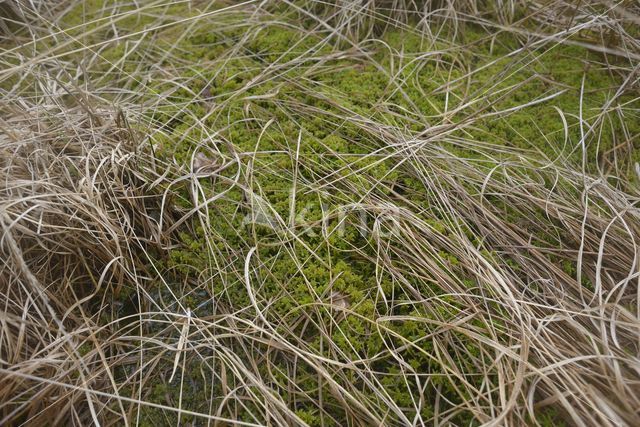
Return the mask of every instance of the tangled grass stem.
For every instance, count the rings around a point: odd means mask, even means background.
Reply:
[[[341,1],[86,1],[17,0],[0,3],[0,425],[523,425],[632,426],[640,424],[639,192],[640,96],[638,90],[640,8],[633,2],[504,1],[500,2],[391,0]]]

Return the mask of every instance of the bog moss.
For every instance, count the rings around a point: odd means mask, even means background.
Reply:
[[[211,298],[234,313],[251,312],[252,301],[246,290],[244,254],[257,247],[249,275],[264,316],[278,326],[278,332],[313,349],[317,355],[369,364],[371,378],[347,370],[338,380],[359,390],[364,401],[379,399],[369,384],[377,381],[408,419],[432,417],[437,400],[441,411],[466,399],[448,377],[453,369],[463,369],[466,380],[480,388],[486,379],[475,375],[475,361],[487,356],[466,336],[450,331],[450,347],[440,348],[429,336],[437,331],[436,322],[453,321],[464,311],[436,280],[421,293],[440,299],[437,307],[406,300],[395,278],[377,272],[377,242],[373,229],[380,219],[360,205],[365,197],[402,192],[397,205],[410,203],[430,212],[423,218],[436,235],[448,235],[446,217],[425,193],[422,183],[385,155],[388,138],[367,130],[368,118],[402,131],[405,138],[418,137],[438,125],[460,123],[453,137],[505,147],[489,160],[470,145],[442,143],[442,148],[491,167],[513,155],[509,148],[535,151],[542,158],[581,163],[584,150],[589,168],[619,169],[628,171],[637,157],[627,136],[640,134],[640,121],[625,119],[634,114],[625,96],[608,105],[621,81],[603,67],[601,56],[571,45],[523,46],[510,34],[487,34],[481,27],[465,26],[463,40],[428,44],[420,34],[391,28],[358,52],[343,50],[345,42],[309,32],[304,24],[284,17],[277,23],[245,22],[246,15],[227,15],[225,25],[196,24],[186,35],[171,29],[155,32],[133,50],[130,41],[105,46],[90,78],[114,78],[114,84],[128,84],[138,102],[154,105],[143,118],[159,130],[151,136],[158,157],[178,164],[186,174],[198,158],[217,173],[175,184],[179,205],[187,211],[208,198],[224,195],[194,217],[190,227],[179,234],[168,258],[157,263],[172,283],[181,283],[178,298],[198,316],[209,316]],[[273,381],[269,386],[308,425],[353,423],[353,419],[309,364],[278,358],[258,368]],[[188,388],[155,380],[147,398],[154,402],[175,405],[179,398],[183,409],[206,412],[221,403],[222,387],[190,361],[184,373]],[[439,268],[457,274],[471,292],[478,292],[479,286],[460,266],[456,255],[443,249],[434,254]],[[220,409],[223,416],[265,423],[253,402]],[[81,25],[83,13],[107,14],[103,2],[89,2],[68,17],[67,25]],[[121,31],[141,29],[147,22],[144,16],[118,21]],[[144,409],[149,426],[174,416],[157,409]],[[472,413],[461,411],[450,419],[459,425],[478,424]],[[433,353],[450,353],[452,367],[433,362]],[[333,294],[347,303],[341,315],[329,306]],[[196,13],[177,6],[164,12],[167,16]],[[379,320],[391,312],[402,316],[402,322]],[[415,403],[413,395],[422,386],[425,402]],[[573,275],[576,267],[565,260],[561,267]],[[551,411],[538,421],[551,424],[555,416]],[[429,375],[426,383],[418,381],[415,372]],[[269,352],[269,346],[256,344],[256,352]],[[406,280],[415,286],[425,286],[407,275]],[[169,372],[173,360],[160,362]],[[324,190],[329,182],[340,192]],[[387,350],[403,348],[401,356]],[[474,325],[480,334],[487,325]]]

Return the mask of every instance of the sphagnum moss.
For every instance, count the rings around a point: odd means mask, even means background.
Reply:
[[[341,203],[358,203],[357,194],[388,187],[400,173],[389,160],[357,157],[380,148],[383,143],[337,117],[345,111],[415,132],[430,123],[411,120],[409,112],[418,117],[439,117],[448,108],[453,110],[468,97],[483,96],[483,104],[463,109],[451,118],[461,122],[490,103],[493,107],[482,112],[489,117],[474,122],[473,130],[462,132],[492,144],[540,150],[551,158],[558,152],[563,129],[556,107],[567,116],[578,116],[577,96],[584,75],[584,91],[590,93],[582,109],[593,114],[602,106],[614,82],[608,73],[595,67],[585,71],[582,58],[592,55],[584,49],[560,46],[521,55],[521,59],[498,60],[509,48],[489,50],[487,37],[478,41],[471,55],[464,55],[464,47],[448,46],[455,58],[428,58],[404,65],[401,71],[390,69],[389,51],[375,52],[376,65],[359,58],[328,61],[319,71],[308,72],[314,63],[295,65],[301,53],[320,45],[322,41],[299,30],[268,26],[251,37],[242,51],[247,57],[217,70],[186,71],[175,76],[187,83],[171,94],[180,116],[172,118],[179,123],[161,147],[187,167],[195,142],[206,137],[198,122],[206,115],[204,127],[217,131],[239,151],[268,153],[252,157],[251,183],[283,219],[287,217],[294,189],[296,214],[303,208],[308,220],[316,220],[326,195],[315,189],[317,179],[328,176],[345,177]],[[439,399],[441,412],[467,398],[447,376],[449,368],[433,361],[434,352],[447,352],[466,379],[480,388],[486,379],[475,372],[474,358],[489,356],[465,336],[451,335],[451,348],[435,348],[429,336],[428,319],[452,322],[465,311],[454,298],[439,307],[436,315],[418,303],[402,303],[402,291],[387,278],[375,279],[375,243],[349,226],[334,238],[321,239],[319,223],[309,233],[296,236],[300,243],[268,227],[241,224],[240,196],[228,195],[226,206],[214,205],[206,220],[212,240],[224,242],[223,259],[231,257],[219,276],[242,269],[243,258],[234,258],[239,248],[257,245],[261,267],[252,273],[270,321],[282,325],[281,333],[294,336],[326,357],[342,360],[371,360],[369,378],[347,373],[343,379],[360,390],[362,400],[379,399],[380,388],[371,389],[367,383],[374,379],[398,406],[405,409],[407,419],[434,417],[434,402]],[[301,396],[282,395],[304,422],[321,426],[324,417],[337,423],[352,418],[323,386],[310,367],[279,359],[257,371],[265,377],[272,368],[287,372]],[[206,238],[201,235],[183,235],[184,246],[171,252],[170,265],[196,267],[180,273],[198,275],[215,267],[202,255],[208,253]],[[231,283],[215,278],[209,286],[213,297],[229,305],[233,312],[251,304],[237,277]],[[402,52],[405,61],[423,54],[419,35],[390,29],[384,39],[390,52]],[[326,304],[329,286],[353,302],[347,315],[325,333],[330,317],[314,304]],[[185,49],[189,61],[213,59],[205,52],[208,44],[217,51],[218,38],[198,36],[185,42],[203,45],[201,52]],[[465,280],[465,271],[457,271],[457,256],[442,250],[435,253],[438,266]],[[385,324],[382,332],[377,318],[387,315],[389,308],[380,300],[394,300],[400,307],[392,309],[395,314],[407,313],[407,320]],[[500,117],[486,114],[523,105],[559,91],[565,91],[554,99]],[[268,84],[251,84],[251,80],[278,61],[284,64]],[[215,112],[209,114],[192,97],[207,87]],[[468,81],[444,94],[432,92],[455,77]],[[473,413],[462,411],[450,419],[458,425],[474,423]],[[446,302],[445,290],[436,285],[420,292]],[[414,342],[402,355],[402,363],[385,351]],[[424,202],[424,192],[419,182],[415,192],[406,195],[409,202]],[[619,128],[605,133],[600,150],[609,147]],[[270,385],[277,394],[289,388],[286,377]],[[452,150],[460,157],[476,158],[476,152],[457,147]],[[425,386],[423,401],[416,410],[415,390]],[[574,120],[568,125],[572,141],[578,137],[578,126]],[[416,383],[409,373],[429,375],[427,383]],[[256,137],[270,119],[275,121],[257,144]],[[223,189],[204,181],[202,189],[214,193]],[[510,95],[495,103],[493,93],[503,90]],[[471,293],[479,290],[473,279],[467,285]],[[473,69],[495,61],[495,65],[473,73]],[[333,349],[322,348],[325,339],[331,339]],[[296,165],[291,158],[298,149],[299,160]],[[316,54],[329,55],[325,45]],[[402,114],[394,114],[388,105],[394,105]],[[306,317],[315,327],[298,322]],[[448,225],[436,222],[442,233]],[[304,39],[292,52],[290,45]],[[236,416],[252,418],[243,410]],[[391,75],[403,84],[391,84]],[[175,395],[180,389],[173,388],[166,392]],[[504,75],[496,86],[495,76]],[[471,26],[466,34],[479,31]],[[231,49],[233,36],[226,37]],[[295,170],[298,187],[293,188]],[[591,143],[590,155],[597,153]],[[207,26],[197,32],[206,34]],[[483,332],[482,321],[476,327]]]
[[[577,252],[593,258],[598,236],[618,206],[592,195],[596,207],[581,241],[574,233],[584,219],[562,199],[580,200],[577,171],[602,175],[624,190],[633,189],[634,146],[640,133],[637,94],[628,89],[616,95],[624,78],[602,53],[556,41],[529,46],[515,30],[489,31],[484,21],[461,23],[460,33],[442,29],[442,15],[419,23],[417,18],[393,21],[384,7],[373,15],[369,38],[356,38],[369,25],[327,28],[340,22],[333,14],[319,21],[302,12],[308,4],[233,7],[229,4],[120,5],[93,1],[65,13],[60,24],[81,48],[109,37],[117,41],[103,45],[83,73],[84,84],[100,81],[99,97],[125,107],[137,130],[145,130],[157,161],[173,165],[162,185],[172,206],[183,215],[161,254],[149,261],[155,284],[142,294],[173,317],[153,316],[140,324],[142,334],[177,347],[178,335],[189,344],[185,352],[141,340],[140,363],[131,361],[114,378],[123,396],[157,405],[129,409],[127,415],[143,425],[203,423],[194,413],[259,424],[357,425],[374,424],[404,425],[436,422],[475,426],[496,419],[503,423],[552,425],[579,420],[565,402],[553,400],[535,409],[526,399],[544,402],[558,386],[544,373],[544,351],[534,353],[521,338],[538,325],[518,324],[511,304],[529,299],[540,317],[558,315],[541,308],[553,283],[570,283],[578,275]],[[578,284],[588,296],[597,292],[599,272],[586,269]],[[128,301],[127,313],[136,314],[140,288],[118,296]],[[521,4],[508,19],[521,20],[523,31],[534,31]],[[624,257],[616,271],[614,252],[603,260],[614,278],[627,265]],[[506,402],[517,383],[532,386],[512,395],[523,409],[514,411]],[[116,39],[156,25],[141,37]],[[157,373],[136,384],[131,379],[145,372]],[[526,362],[535,367],[508,380]],[[615,226],[610,233],[624,240],[624,227]],[[124,17],[101,27],[110,14]],[[172,370],[180,374],[169,383]]]

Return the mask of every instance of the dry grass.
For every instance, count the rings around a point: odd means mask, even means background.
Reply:
[[[0,250],[0,425],[144,425],[150,409],[167,414],[166,423],[201,425],[306,425],[294,402],[312,402],[323,425],[412,425],[457,423],[461,414],[469,414],[473,424],[502,425],[544,424],[541,414],[552,407],[556,419],[570,425],[631,426],[640,424],[640,249],[640,213],[631,154],[612,160],[607,168],[587,163],[586,142],[599,143],[599,125],[620,112],[620,98],[637,116],[640,45],[632,27],[640,21],[640,12],[633,2],[502,1],[491,7],[475,1],[222,2],[216,10],[207,2],[195,2],[189,16],[175,16],[165,3],[144,1],[120,8],[104,7],[104,18],[62,30],[71,2],[5,2],[12,16],[2,24],[0,127]],[[551,160],[540,152],[482,142],[461,132],[490,117],[501,117],[528,105],[500,111],[495,107],[498,82],[428,121],[433,125],[418,132],[360,115],[338,99],[326,99],[320,90],[310,95],[332,106],[302,105],[275,90],[274,103],[297,120],[318,116],[327,124],[338,119],[358,129],[361,140],[374,141],[378,148],[318,177],[297,172],[321,168],[292,141],[287,153],[295,161],[289,176],[294,195],[313,190],[369,217],[369,246],[349,249],[376,270],[375,316],[361,316],[348,296],[330,289],[302,304],[283,317],[263,286],[270,261],[261,258],[258,232],[228,236],[204,234],[207,269],[192,277],[162,268],[171,251],[180,247],[178,234],[210,229],[215,203],[230,203],[233,189],[247,195],[239,205],[271,215],[277,245],[306,281],[300,246],[313,258],[321,250],[307,242],[304,230],[278,215],[257,182],[275,170],[255,168],[262,153],[242,151],[224,136],[223,129],[206,129],[204,117],[191,117],[191,105],[177,104],[169,95],[191,83],[180,77],[193,64],[181,63],[176,52],[147,50],[132,69],[125,55],[112,63],[108,75],[85,79],[106,45],[117,41],[131,46],[166,29],[181,41],[199,25],[248,26],[245,37],[215,62],[219,65],[245,54],[244,46],[284,13],[294,16],[320,41],[311,49],[281,56],[259,72],[251,87],[277,81],[276,88],[318,89],[311,76],[338,56],[361,57],[380,68],[366,46],[394,26],[418,32],[435,44],[473,22],[492,32],[505,30],[530,50],[554,44],[574,44],[602,55],[610,73],[620,82],[596,116],[578,117],[581,138],[568,151],[584,152],[582,164],[562,154]],[[167,131],[150,114],[166,107],[210,136],[190,142],[198,148],[187,163],[157,153],[155,144]],[[356,319],[383,339],[385,351],[359,358],[335,340],[348,318]],[[413,408],[401,405],[383,384],[385,374],[377,370],[380,361],[391,361],[407,384]],[[208,295],[208,286],[221,271],[248,296],[248,305]],[[191,371],[202,377],[210,396],[206,412],[186,404]],[[298,386],[295,374],[298,364],[312,373],[338,410],[326,407],[310,390]],[[416,198],[375,173],[375,165],[385,163],[420,186]],[[164,78],[171,89],[142,96],[130,88],[151,76]],[[359,228],[358,217],[329,212],[314,225],[328,243],[332,232],[324,221],[341,219]],[[206,118],[222,114],[231,100],[250,95],[248,85],[213,103]],[[424,326],[423,335],[413,340],[400,336],[393,326],[410,321]],[[274,121],[246,113],[258,142]],[[185,298],[203,291],[211,310],[200,317]],[[118,32],[118,22],[142,16],[149,19],[137,33]],[[161,403],[151,397],[157,383],[170,383],[178,390]],[[438,369],[422,371],[411,364],[407,354],[419,353]],[[177,60],[160,71],[149,65],[162,54]],[[398,289],[392,300],[380,289],[383,275]],[[413,116],[388,104],[377,105],[384,114]],[[455,402],[439,394],[444,382],[455,389]],[[211,195],[207,179],[222,184],[226,190]],[[185,208],[179,186],[189,189],[191,208]],[[471,79],[479,70],[468,69],[457,80]],[[320,349],[310,344],[309,337],[322,336]],[[420,343],[431,340],[433,351],[427,355]],[[421,410],[438,395],[428,417]],[[443,262],[442,252],[455,256],[456,263]],[[637,135],[627,135],[627,144],[637,146]],[[320,49],[328,42],[336,46],[329,54]],[[302,78],[290,78],[292,70],[304,70]],[[403,305],[418,308],[405,314]],[[583,89],[575,97],[583,105]],[[287,283],[277,282],[286,295]]]

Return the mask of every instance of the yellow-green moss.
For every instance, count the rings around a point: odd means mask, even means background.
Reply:
[[[254,196],[234,187],[220,202],[209,205],[208,228],[192,226],[195,234],[182,232],[168,259],[159,264],[166,276],[181,284],[211,276],[206,295],[188,293],[183,302],[199,315],[207,315],[206,300],[212,297],[236,311],[251,305],[241,274],[246,259],[238,256],[256,245],[261,266],[254,273],[261,300],[269,303],[268,317],[276,324],[293,324],[302,311],[319,323],[328,322],[328,313],[317,309],[334,290],[350,301],[353,314],[341,317],[339,330],[332,330],[332,340],[348,359],[367,359],[408,342],[416,342],[401,355],[413,371],[433,374],[432,389],[420,415],[431,417],[438,387],[445,397],[440,406],[463,399],[429,356],[434,352],[433,340],[421,339],[435,328],[423,320],[456,318],[463,309],[437,285],[420,291],[448,302],[431,313],[423,304],[404,302],[402,291],[391,277],[376,278],[375,243],[371,234],[364,236],[358,228],[358,211],[350,212],[342,232],[322,237],[322,211],[359,202],[357,195],[401,186],[408,201],[433,213],[426,221],[440,236],[447,233],[446,221],[431,204],[420,181],[404,173],[393,161],[359,155],[385,149],[383,142],[354,124],[340,119],[347,111],[404,130],[409,137],[437,124],[445,111],[456,111],[447,120],[461,124],[478,114],[487,116],[458,131],[455,135],[504,146],[534,150],[549,158],[574,150],[565,161],[580,161],[580,126],[577,119],[583,90],[583,116],[589,126],[620,82],[597,64],[601,58],[581,48],[561,45],[504,56],[520,47],[511,35],[499,34],[493,42],[481,29],[467,25],[463,39],[474,47],[449,44],[429,45],[418,35],[391,28],[382,37],[386,45],[371,42],[370,60],[351,53],[331,60],[325,56],[343,46],[336,39],[333,47],[296,23],[255,27],[229,15],[227,27],[199,26],[183,37],[174,30],[161,31],[140,44],[117,71],[111,69],[128,51],[123,42],[107,46],[92,70],[94,78],[113,78],[116,85],[136,74],[140,79],[133,85],[142,103],[164,100],[145,117],[163,130],[153,136],[158,155],[187,169],[197,145],[217,131],[217,137],[203,145],[225,162],[239,153],[258,151],[256,157],[241,156],[242,175],[261,196],[288,223],[294,170],[298,173],[294,213],[303,212],[313,230],[292,241],[282,229],[246,222],[246,199]],[[293,369],[283,360],[278,367],[289,374],[271,386],[307,424],[319,425],[322,418],[314,401],[323,400],[326,410],[338,421],[348,423],[348,415],[321,384],[312,369],[300,362]],[[585,141],[591,165],[598,165],[597,156],[624,141],[623,124],[634,138],[640,131],[637,108],[623,105],[630,97],[621,97],[603,122],[600,146],[592,136]],[[402,375],[394,358],[382,357],[373,366],[383,387],[409,418],[415,416],[411,394],[416,384]],[[480,351],[467,337],[452,332],[450,342],[467,353],[448,348],[459,367],[472,372],[471,357],[478,357]],[[186,376],[196,385],[183,398],[183,409],[208,411],[200,373],[192,366]],[[455,255],[442,250],[435,254],[437,266],[455,272],[472,293],[478,286],[461,268]],[[95,1],[67,16],[67,26],[79,25],[110,10],[103,1]],[[408,317],[406,321],[386,324],[383,334],[374,324],[387,310],[380,297],[400,300],[393,310]],[[167,398],[177,400],[177,387],[158,381],[147,398],[162,404]],[[281,333],[299,333],[316,352],[323,353],[320,334],[283,328]],[[117,22],[122,31],[143,28],[150,18],[140,14]],[[226,190],[229,181],[200,179],[206,197]],[[562,95],[503,116],[489,114],[514,108],[563,90]],[[193,208],[191,192],[186,184],[177,188],[182,208]],[[160,64],[145,63],[158,46],[172,50]],[[320,185],[329,175],[344,192],[327,195]],[[480,157],[472,148],[442,145],[464,158]],[[239,51],[242,56],[226,62],[224,55],[247,35],[247,41]],[[367,400],[376,398],[362,378],[351,378]],[[291,377],[307,397],[287,395]],[[475,423],[472,413],[462,413],[453,421],[466,425]],[[567,117],[569,145],[564,148],[563,124],[557,108]],[[145,410],[149,420],[162,420],[159,409]],[[250,410],[223,415],[251,420]],[[300,137],[298,169],[291,158]],[[337,230],[338,217],[325,224],[327,230]],[[237,171],[237,165],[221,173],[230,179]],[[623,123],[614,112],[616,107],[628,116]],[[574,266],[564,263],[565,271],[574,274]],[[482,102],[458,108],[479,97]],[[137,74],[142,62],[146,79]],[[186,12],[177,5],[174,14]],[[368,214],[368,227],[375,220]]]

